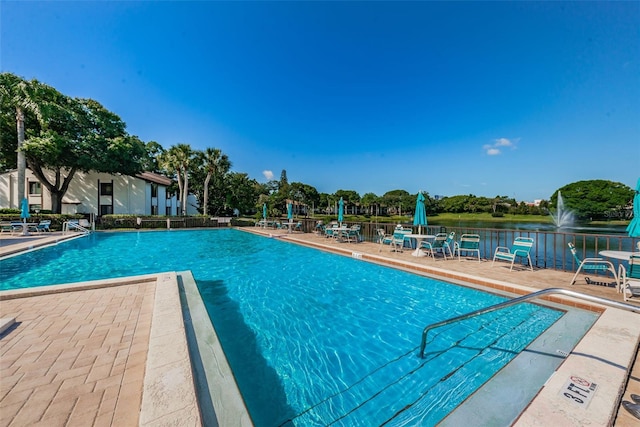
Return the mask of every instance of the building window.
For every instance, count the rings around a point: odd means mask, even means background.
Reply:
[[[113,184],[111,183],[100,183],[100,195],[105,196],[112,196],[113,194]]]
[[[151,197],[157,197],[158,195],[158,185],[156,184],[151,184]]]
[[[35,181],[31,182],[31,180],[28,184],[29,195],[41,195],[42,193],[42,187],[40,182]]]
[[[100,215],[106,215],[113,214],[113,209],[112,205],[100,205]]]
[[[171,216],[171,206],[167,206],[166,209],[166,214],[167,216]]]

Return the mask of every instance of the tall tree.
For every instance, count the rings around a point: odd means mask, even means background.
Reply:
[[[283,169],[281,172],[279,184],[279,190],[282,190],[280,191],[287,189],[288,185],[287,173],[286,170]]]
[[[199,165],[205,174],[203,189],[203,202],[202,206],[204,215],[208,215],[209,195],[210,184],[219,193],[222,203],[216,203],[216,205],[223,205],[218,207],[223,209],[226,202],[223,185],[225,176],[229,171],[231,167],[231,163],[227,155],[222,153],[221,149],[213,148],[208,148],[203,151],[198,151],[196,154]]]
[[[143,161],[142,166],[142,170],[149,172],[154,172],[158,173],[161,172],[161,168],[159,162],[163,155],[165,151],[161,145],[155,141],[150,141],[144,145],[148,154]]]
[[[91,171],[132,175],[141,171],[141,163],[146,153],[144,145],[137,137],[132,137],[125,132],[126,125],[118,116],[104,108],[99,102],[89,99],[69,98],[57,92],[46,94],[55,97],[46,109],[42,108],[41,130],[38,134],[25,140],[22,148],[30,169],[39,180],[50,192],[53,212],[61,213],[62,199],[77,171]]]
[[[618,182],[614,182],[606,180],[587,180],[572,183],[564,186],[559,189],[562,195],[566,209],[572,210],[579,219],[607,219],[613,217],[619,218],[624,217],[624,210],[633,198],[634,190],[626,185]],[[557,200],[557,191],[551,196],[551,206],[556,206]]]
[[[55,93],[55,89],[42,84],[35,80],[29,82],[11,73],[0,73],[0,96],[3,112],[6,108],[15,110],[16,134],[17,138],[15,149],[17,153],[18,187],[17,192],[19,201],[25,197],[26,156],[22,149],[25,141],[25,115],[26,111],[34,112],[41,120],[41,115],[40,106],[43,104],[42,95],[51,95]]]
[[[181,211],[182,215],[186,215],[187,211],[187,198],[188,196],[190,168],[195,155],[189,144],[180,143],[169,148],[161,157],[161,164],[168,173],[174,175],[178,183],[181,203]]]
[[[261,186],[255,179],[250,179],[246,173],[232,173],[227,174],[227,188],[226,197],[228,206],[234,209],[238,209],[239,213],[245,213],[254,209],[257,204],[258,196],[261,192]]]
[[[373,214],[372,209],[375,213],[378,210],[373,210],[374,206],[379,204],[379,197],[374,193],[368,192],[370,193],[366,193],[362,196],[361,201],[362,205],[367,209],[367,211],[370,215]]]

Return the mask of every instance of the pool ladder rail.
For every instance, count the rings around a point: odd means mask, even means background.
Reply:
[[[84,227],[77,222],[73,221],[65,221],[63,224],[62,230],[63,234],[65,234],[71,231],[79,231],[83,233],[84,234],[90,234],[91,230]]]
[[[426,341],[428,332],[433,329],[483,314],[494,311],[550,294],[560,294],[612,307],[637,313],[640,313],[640,307],[633,305],[584,294],[560,288],[550,288],[519,297],[478,310],[429,325],[423,330],[420,348],[420,357],[424,359],[424,353],[426,345]]]

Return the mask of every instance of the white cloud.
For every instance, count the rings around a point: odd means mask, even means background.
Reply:
[[[263,175],[268,181],[273,180],[274,176],[273,172],[270,170],[264,170],[262,173]]]
[[[485,150],[486,154],[492,156],[496,155],[500,155],[502,152],[500,148],[503,147],[511,147],[512,149],[516,149],[516,144],[519,140],[519,138],[515,139],[501,138],[497,138],[499,139],[495,139],[493,144],[485,144],[482,149]]]
[[[505,138],[499,138],[495,140],[495,146],[512,146],[513,144],[509,139]]]

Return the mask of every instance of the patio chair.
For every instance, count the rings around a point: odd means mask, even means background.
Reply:
[[[431,242],[425,240],[420,243],[420,249],[425,249],[428,255],[434,258],[434,247],[441,247],[445,240],[446,242],[447,234],[445,233],[437,233],[434,240]]]
[[[405,241],[405,235],[411,234],[412,230],[396,229],[393,234],[391,243],[389,244],[393,247],[392,251],[399,252],[403,252],[403,249]]]
[[[590,272],[595,274],[599,273],[603,273],[607,271],[611,272],[617,284],[618,282],[618,278],[613,263],[602,258],[586,258],[582,260],[578,257],[575,245],[569,241],[568,245],[578,267],[576,272],[571,280],[570,285],[575,284],[576,279],[581,270],[586,273]]]
[[[340,232],[338,231],[339,225],[335,223],[330,226],[332,227],[325,227],[325,237],[328,238],[332,238],[337,239]]]
[[[629,270],[627,271],[623,264],[619,265],[618,275],[619,281],[619,289],[623,294],[624,301],[627,301],[632,298],[640,298],[640,255],[633,254],[629,260]]]
[[[461,252],[470,253],[476,253],[478,258],[478,262],[482,261],[481,260],[480,255],[480,236],[477,234],[463,234],[460,239],[460,242],[454,242],[454,256],[456,251],[460,262],[460,256]]]
[[[379,252],[383,251],[382,250],[382,246],[385,245],[390,245],[392,241],[392,235],[388,234],[386,234],[384,229],[380,228],[376,230],[376,242],[379,243],[380,247],[379,248]]]
[[[10,224],[11,229],[11,233],[12,235],[16,235],[16,234],[20,235],[24,233],[25,229],[23,225],[23,222],[17,221],[12,221]]]
[[[531,271],[533,271],[531,258],[530,257],[530,251],[534,243],[534,239],[526,237],[516,237],[510,249],[503,246],[497,246],[493,258],[492,267],[497,259],[510,262],[510,271],[512,271],[515,260],[517,257],[526,258]]]
[[[346,239],[348,243],[351,243],[352,239],[357,243],[360,241],[360,225],[355,225],[351,226],[348,230],[344,230],[342,233],[342,237]]]
[[[42,220],[37,224],[36,229],[36,231],[39,232],[51,232],[50,228],[51,222],[51,220]]]
[[[454,244],[455,232],[450,232],[449,234],[443,233],[437,233],[435,238],[433,242],[425,241],[422,242],[420,247],[427,250],[427,252],[433,259],[436,252],[442,252],[444,259],[447,259],[446,252],[449,251],[450,256],[453,257],[453,251],[452,247]]]

